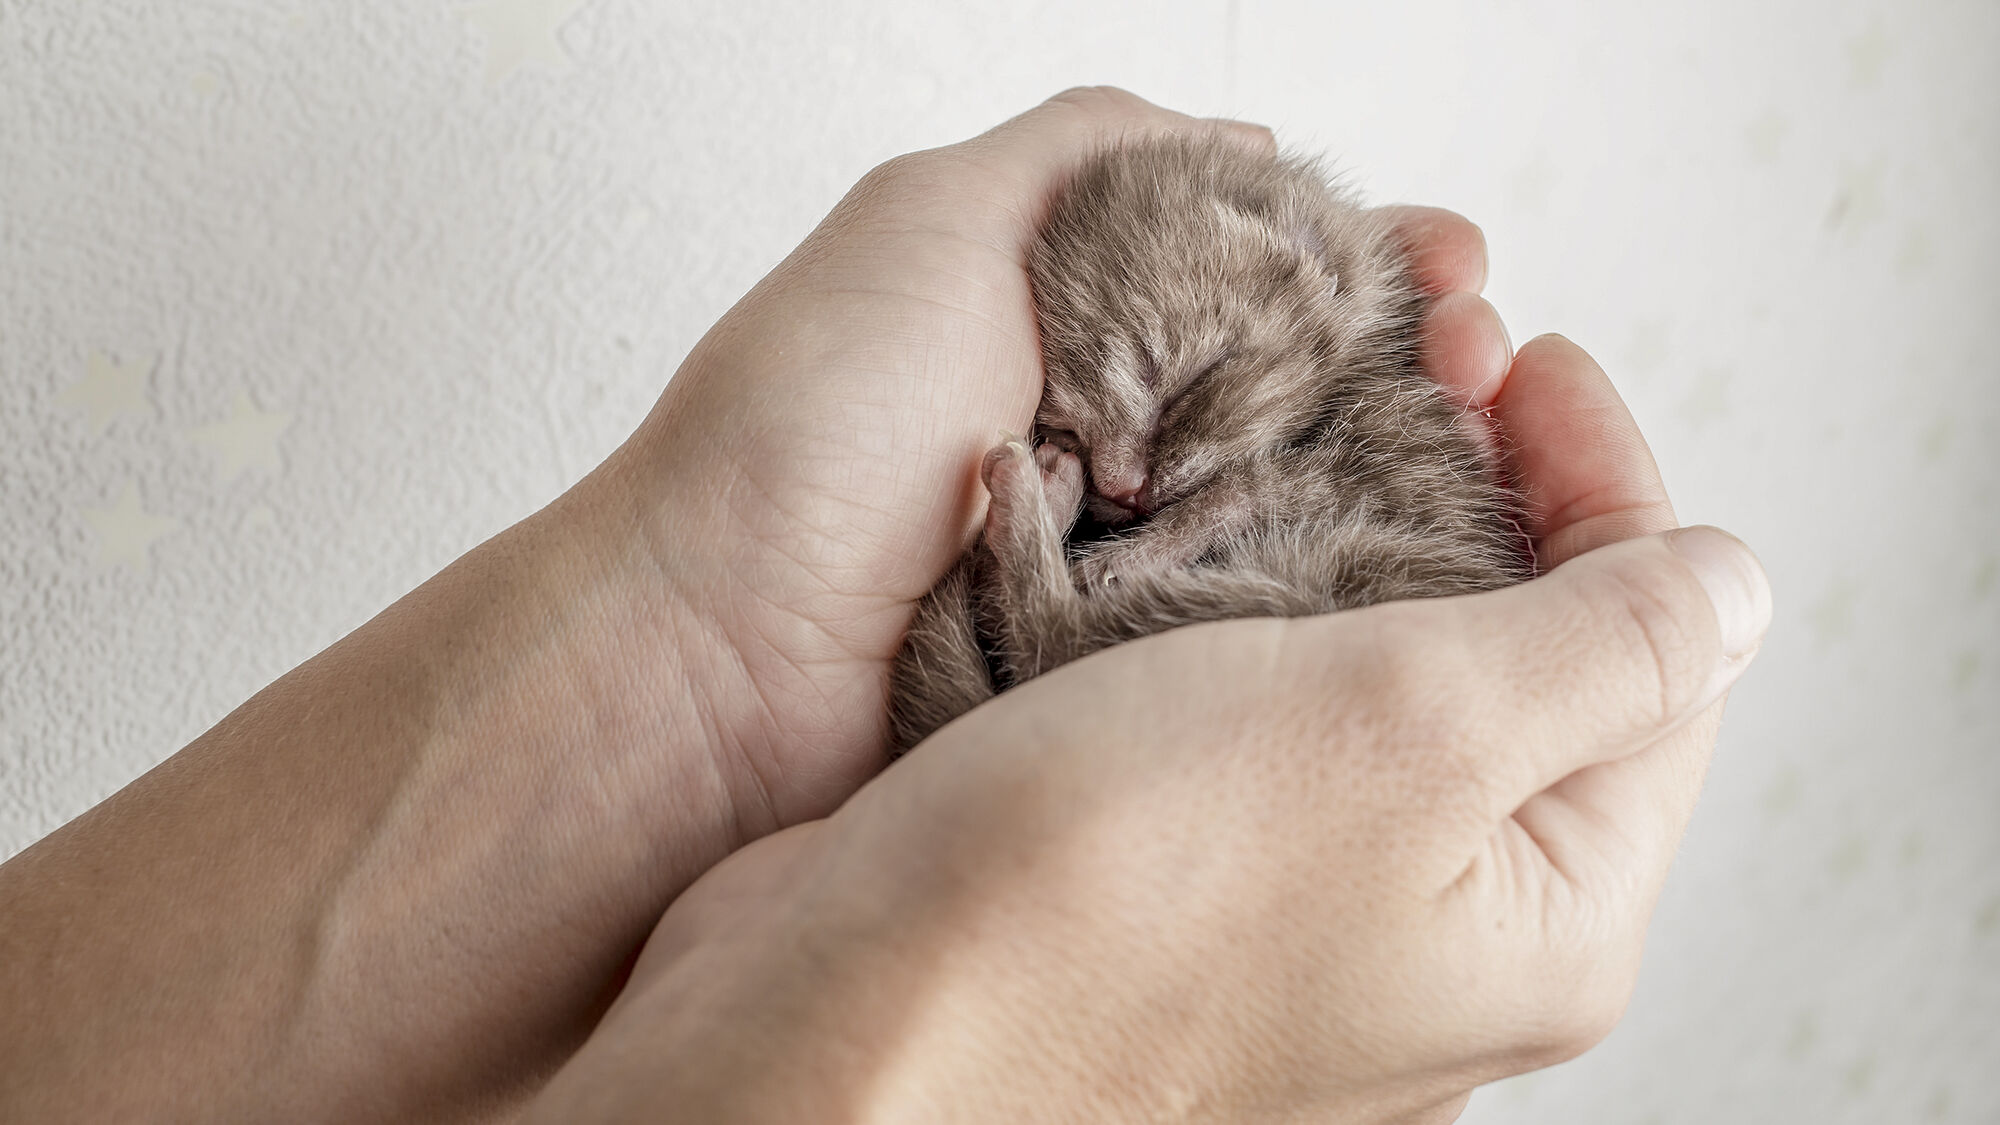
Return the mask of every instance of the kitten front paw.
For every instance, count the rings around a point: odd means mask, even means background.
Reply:
[[[990,494],[986,525],[986,539],[996,555],[1004,560],[1025,561],[1058,549],[1082,492],[1083,471],[1077,457],[1057,451],[1057,456],[1047,458],[1020,439],[1009,439],[988,453],[982,465],[981,476]],[[1067,505],[1068,516],[1058,515],[1058,504]]]
[[[1055,445],[1045,443],[1035,448],[1035,457],[1041,476],[1043,490],[1057,526],[1066,536],[1081,511],[1085,489],[1085,471],[1081,460],[1078,456]]]

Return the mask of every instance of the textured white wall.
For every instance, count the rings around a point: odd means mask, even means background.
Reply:
[[[1480,1094],[1469,1122],[1995,1121],[2000,1083],[1986,1067],[2000,1028],[2000,471],[1995,313],[2000,310],[2000,9],[1988,0],[1662,4],[1177,2],[949,7],[917,0],[782,5],[501,0],[478,4],[0,0],[0,855],[12,853],[160,760],[256,689],[576,478],[633,426],[694,338],[878,159],[966,136],[1070,83],[1115,81],[1175,107],[1267,121],[1295,146],[1332,152],[1380,197],[1446,203],[1482,221],[1493,247],[1493,296],[1521,339],[1561,329],[1604,359],[1652,437],[1685,518],[1730,526],[1762,551],[1780,610],[1763,658],[1738,690],[1708,793],[1660,911],[1644,977],[1625,1026],[1582,1061]]]

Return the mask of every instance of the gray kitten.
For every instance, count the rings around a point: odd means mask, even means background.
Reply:
[[[1030,260],[1046,375],[1032,442],[1008,440],[986,457],[981,474],[991,495],[983,538],[919,605],[892,672],[891,717],[897,753],[997,692],[1106,646],[1185,624],[1235,617],[1311,615],[1395,599],[1474,592],[1524,580],[1533,574],[1517,503],[1479,438],[1481,421],[1450,401],[1419,367],[1418,334],[1425,303],[1390,224],[1329,185],[1314,164],[1292,158],[1256,158],[1222,142],[1169,137],[1114,147],[1088,162],[1054,204]]]

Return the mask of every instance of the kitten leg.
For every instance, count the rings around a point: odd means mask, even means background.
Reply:
[[[1060,538],[1066,540],[1083,508],[1086,473],[1079,458],[1053,444],[1045,443],[1035,447],[1034,454],[1041,473],[1044,491],[1051,511],[1055,516]]]
[[[984,594],[994,565],[989,544],[984,544],[958,563],[916,606],[905,639],[892,665],[890,695],[891,756],[900,756],[939,728],[993,696],[995,689],[980,635],[980,622],[992,614],[991,597]],[[1033,460],[1058,551],[1081,507],[1084,488],[1081,462],[1052,445],[1035,449]],[[999,502],[989,513],[988,540],[998,536],[1017,543],[1025,530],[1047,535],[1048,528],[1011,526],[1007,522],[1010,512],[1031,512],[1035,506],[1009,488],[1007,498],[1015,503]],[[984,472],[991,482],[994,469],[991,456]]]
[[[1046,445],[1032,452],[1022,441],[1009,440],[988,454],[981,469],[990,497],[983,545],[993,564],[978,593],[983,618],[993,635],[1010,683],[1017,683],[1069,657],[1058,657],[1049,647],[1068,650],[1061,640],[1074,634],[1078,595],[1065,555],[1065,537],[1082,500],[1084,472],[1076,455]]]
[[[993,696],[995,690],[976,628],[972,595],[977,555],[969,554],[917,603],[905,639],[892,664],[890,690],[891,757],[900,756],[942,726]]]
[[[1064,541],[1082,495],[1083,468],[1077,456],[1046,446],[1031,451],[1021,440],[1011,438],[985,456],[981,475],[990,495],[984,541],[997,563],[999,583],[1010,597],[1034,598],[1074,592],[1064,554]],[[1058,502],[1068,509],[1059,516]]]

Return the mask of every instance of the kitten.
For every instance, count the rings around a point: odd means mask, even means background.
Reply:
[[[1053,205],[1030,261],[1046,374],[1032,442],[1011,439],[987,455],[981,473],[991,495],[983,538],[919,605],[892,674],[891,719],[897,753],[996,692],[1106,646],[1184,624],[1235,617],[1308,615],[1395,599],[1481,591],[1530,578],[1533,564],[1517,519],[1519,501],[1500,480],[1481,440],[1481,421],[1450,401],[1419,367],[1418,334],[1425,303],[1390,224],[1330,186],[1313,164],[1292,158],[1255,158],[1219,141],[1170,138],[1117,146],[1090,160]]]

